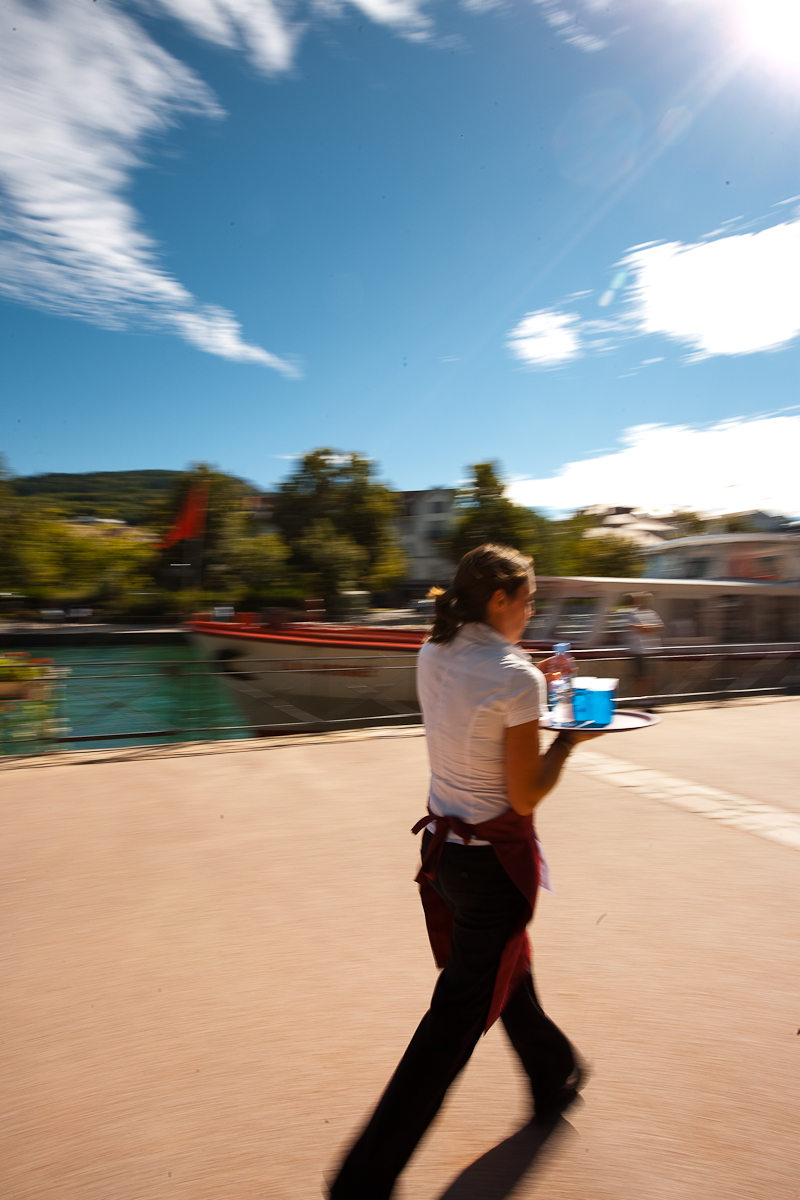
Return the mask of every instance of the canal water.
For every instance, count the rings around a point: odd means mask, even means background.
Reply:
[[[0,736],[1,752],[17,754],[58,747],[66,749],[100,748],[247,737],[252,735],[245,718],[226,688],[213,673],[213,665],[204,663],[201,650],[188,646],[130,646],[38,647],[32,644],[26,647],[32,658],[48,659],[63,670],[53,688],[52,716],[58,733],[88,739],[74,742],[39,741],[33,744],[12,736],[7,728],[5,736]],[[112,736],[135,733],[150,733],[154,736],[133,738]]]

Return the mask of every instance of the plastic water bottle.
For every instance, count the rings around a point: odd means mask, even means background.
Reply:
[[[573,673],[570,669],[565,672],[559,672],[550,683],[550,697],[551,719],[554,726],[573,726],[575,722],[573,703]],[[559,643],[554,645],[554,655],[568,655],[571,647],[571,643]]]

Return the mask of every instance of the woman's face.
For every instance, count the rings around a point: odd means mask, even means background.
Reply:
[[[535,591],[535,583],[532,575],[510,595],[501,589],[497,590],[488,602],[485,621],[513,643],[520,641],[529,622],[533,611],[533,598]]]

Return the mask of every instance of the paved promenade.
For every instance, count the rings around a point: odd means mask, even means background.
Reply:
[[[4,978],[0,1195],[10,1200],[316,1200],[345,1143],[376,1099],[427,1004],[435,975],[413,879],[418,844],[407,831],[426,806],[425,736],[419,730],[71,754],[19,766],[0,760]],[[585,1099],[535,1160],[529,1131],[511,1139],[528,1118],[525,1087],[499,1026],[484,1039],[398,1189],[398,1200],[504,1200],[564,1200],[796,1200],[800,1195],[800,842],[795,846],[800,699],[670,712],[656,729],[599,739],[570,763],[561,786],[542,805],[538,822],[558,894],[542,895],[532,929],[538,981],[545,1005],[594,1068]]]

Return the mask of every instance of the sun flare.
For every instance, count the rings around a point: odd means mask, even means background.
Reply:
[[[752,49],[765,55],[772,59],[800,67],[800,0],[739,0],[742,13],[747,41]]]

